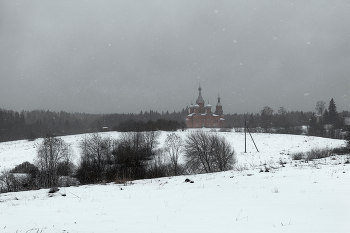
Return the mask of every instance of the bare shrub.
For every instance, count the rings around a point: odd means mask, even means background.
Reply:
[[[134,179],[128,178],[126,178],[130,176],[119,176],[117,173],[116,179],[115,177],[114,183],[119,184],[124,184],[126,186],[128,182],[130,182]]]
[[[332,149],[332,153],[339,155],[349,154],[347,153],[349,153],[348,148],[344,147],[337,147],[339,148],[334,148]]]
[[[52,187],[57,186],[59,176],[58,173],[58,167],[60,163],[71,163],[72,157],[73,156],[69,145],[60,138],[56,137],[47,136],[38,147],[37,156],[35,160],[35,163],[39,170],[40,171],[39,176],[39,185],[43,187]]]
[[[231,132],[231,129],[229,128],[220,128],[219,132]]]
[[[114,150],[113,151],[114,160],[117,167],[117,172],[119,177],[125,177],[128,179],[140,179],[145,178],[147,170],[148,161],[152,160],[152,156],[154,156],[155,152],[154,150],[156,145],[158,144],[158,140],[159,133],[155,132],[128,132],[122,134],[120,138],[116,141]]]
[[[317,149],[312,149],[309,151],[305,152],[301,152],[293,153],[290,157],[294,160],[301,160],[303,159],[307,161],[311,161],[316,159],[320,159],[330,157],[334,155],[333,150],[334,149],[321,149],[315,148]]]
[[[215,166],[214,170],[220,171],[224,171],[232,169],[234,163],[236,163],[235,153],[233,148],[231,146],[223,136],[222,137],[215,135],[214,134],[211,138],[212,151],[213,155],[213,162]]]
[[[191,172],[198,173],[208,173],[218,171],[223,171],[227,170],[232,169],[233,164],[236,162],[235,158],[234,151],[224,137],[220,137],[215,134],[209,134],[201,131],[188,134],[184,144],[184,154],[186,162],[186,166]]]
[[[9,172],[14,173],[26,173],[31,174],[29,173],[34,173],[38,172],[38,168],[33,164],[27,161],[24,162],[20,164],[15,166],[15,168],[14,168]]]
[[[27,190],[29,189],[30,178],[29,175],[26,174],[12,173],[11,172],[7,170],[8,171],[3,171],[0,177],[0,184],[1,192],[15,192]]]
[[[152,157],[152,158],[148,163],[147,167],[146,178],[153,178],[166,177],[171,175],[172,165],[169,158],[167,157],[164,149],[158,149]]]
[[[114,159],[112,153],[114,142],[110,137],[103,138],[100,134],[96,133],[83,136],[80,143],[81,155],[81,160],[77,172],[76,176],[81,183],[90,183],[101,182],[106,180],[108,175],[109,167],[108,165],[113,164]]]
[[[331,150],[329,149],[313,149],[309,151],[306,154],[306,159],[309,160],[320,159],[328,157],[331,157],[333,154]]]
[[[305,153],[301,152],[296,152],[298,153],[293,153],[291,156],[293,160],[301,160],[305,158],[305,156],[306,158]]]
[[[238,172],[242,172],[248,170],[250,170],[250,166],[249,168],[247,164],[241,165],[243,164],[236,164],[233,166],[233,170]]]
[[[67,160],[65,161],[59,162],[57,166],[57,172],[58,176],[72,176],[76,167],[71,161]]]
[[[160,132],[156,131],[145,131],[147,132],[138,133],[142,135],[143,140],[142,145],[146,148],[151,151],[156,148],[159,143],[158,139],[160,134]]]
[[[58,187],[65,187],[76,186],[80,185],[80,183],[78,179],[74,177],[68,176],[60,176],[58,182]]]
[[[212,160],[210,137],[207,133],[201,131],[197,131],[199,132],[190,133],[187,137],[185,141],[184,148],[184,154],[187,168],[191,171],[195,173],[207,173],[215,171],[212,167],[211,159]]]
[[[81,161],[77,170],[76,176],[81,183],[100,183],[111,182],[124,183],[127,181],[146,178],[149,174],[156,173],[158,177],[160,172],[158,164],[153,156],[155,155],[155,148],[158,144],[159,132],[152,131],[150,132],[123,132],[117,140],[113,140],[109,137],[105,138],[101,137],[98,133],[88,135],[83,138],[80,146],[82,153]],[[155,169],[148,174],[148,167],[149,162],[151,168]],[[153,157],[154,162],[155,163],[150,163]]]
[[[182,138],[174,133],[172,133],[168,135],[165,141],[164,148],[165,153],[167,154],[170,160],[171,167],[175,176],[179,175],[179,158],[181,154],[182,150],[182,146],[183,142]]]

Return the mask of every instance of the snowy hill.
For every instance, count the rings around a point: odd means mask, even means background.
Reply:
[[[257,133],[252,135],[259,151],[258,153],[249,135],[247,135],[247,153],[244,153],[245,149],[244,144],[245,137],[244,133],[218,132],[218,134],[225,137],[235,150],[239,164],[246,165],[258,164],[273,161],[278,161],[280,158],[288,160],[290,158],[289,154],[296,152],[305,151],[315,148],[334,148],[346,145],[344,140],[331,139],[316,137],[293,135],[265,134],[261,134]],[[27,161],[32,163],[37,153],[37,146],[41,141],[43,139],[38,139],[34,141],[29,141],[23,140],[0,143],[0,172],[5,169],[10,169],[23,162]],[[75,154],[75,162],[77,162],[80,156],[79,143],[84,134],[79,135],[73,135],[60,137],[66,142],[70,144]],[[120,136],[120,132],[102,132],[101,136],[109,136],[116,139]],[[170,132],[161,132],[159,140],[160,143],[159,147],[162,147],[168,133]],[[175,132],[183,138],[190,132]]]
[[[33,191],[0,194],[0,232],[62,232],[205,232],[324,232],[334,232],[341,233],[350,232],[350,204],[349,200],[350,188],[350,164],[344,164],[346,156],[337,156],[308,163],[300,161],[291,161],[288,154],[313,148],[330,148],[344,145],[344,141],[303,136],[264,134],[252,134],[260,153],[256,152],[253,142],[248,141],[247,153],[244,153],[244,133],[219,133],[225,136],[235,149],[239,165],[232,171],[216,173],[135,181],[126,185],[110,183],[103,185],[88,185],[77,187],[61,188],[56,194],[48,194],[48,189]],[[40,139],[35,142],[20,141],[0,143],[0,165],[5,168],[10,168],[24,161],[32,162],[36,152],[35,145]],[[66,142],[71,143],[78,156],[79,135],[62,137]],[[260,172],[259,166],[266,162],[276,166],[268,172]],[[284,167],[277,165],[280,158],[288,162]],[[160,139],[161,146],[167,133],[162,131]],[[103,133],[117,138],[119,133]],[[186,132],[176,132],[185,138]],[[185,182],[189,178],[193,183]]]

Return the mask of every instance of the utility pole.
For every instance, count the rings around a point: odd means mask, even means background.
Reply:
[[[245,135],[245,152],[243,153],[247,153],[246,150],[246,137],[247,125],[247,121],[245,121],[245,129],[244,127]]]
[[[247,124],[249,124],[249,121],[245,121],[245,153],[247,153],[246,150],[246,132],[248,131],[249,134],[254,144],[257,151],[258,153],[259,151],[251,134],[249,128]]]

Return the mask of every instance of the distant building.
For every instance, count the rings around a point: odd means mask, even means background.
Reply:
[[[208,104],[206,106],[201,93],[201,87],[199,87],[199,95],[196,101],[196,104],[194,105],[191,103],[190,107],[188,109],[189,111],[187,116],[186,117],[186,122],[187,128],[203,128],[201,127],[210,128],[224,128],[225,126],[225,120],[223,114],[222,106],[220,101],[220,97],[218,97],[218,100],[215,111],[213,114],[211,111],[211,106],[208,100]]]

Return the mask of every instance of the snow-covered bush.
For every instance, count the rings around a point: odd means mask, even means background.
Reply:
[[[305,159],[306,156],[305,153],[301,152],[296,152],[298,153],[293,153],[291,156],[293,160],[300,160]]]
[[[324,158],[329,157],[333,155],[332,150],[328,149],[320,149],[316,148],[318,149],[312,149],[305,154],[307,155],[306,158],[308,160],[320,159]]]
[[[306,152],[301,152],[293,153],[290,157],[294,160],[301,160],[303,159],[307,161],[312,161],[312,160],[325,158],[333,156],[339,152],[342,152],[338,154],[343,154],[343,150],[342,148],[326,149],[328,148],[324,149],[314,148],[316,149],[312,149]]]

